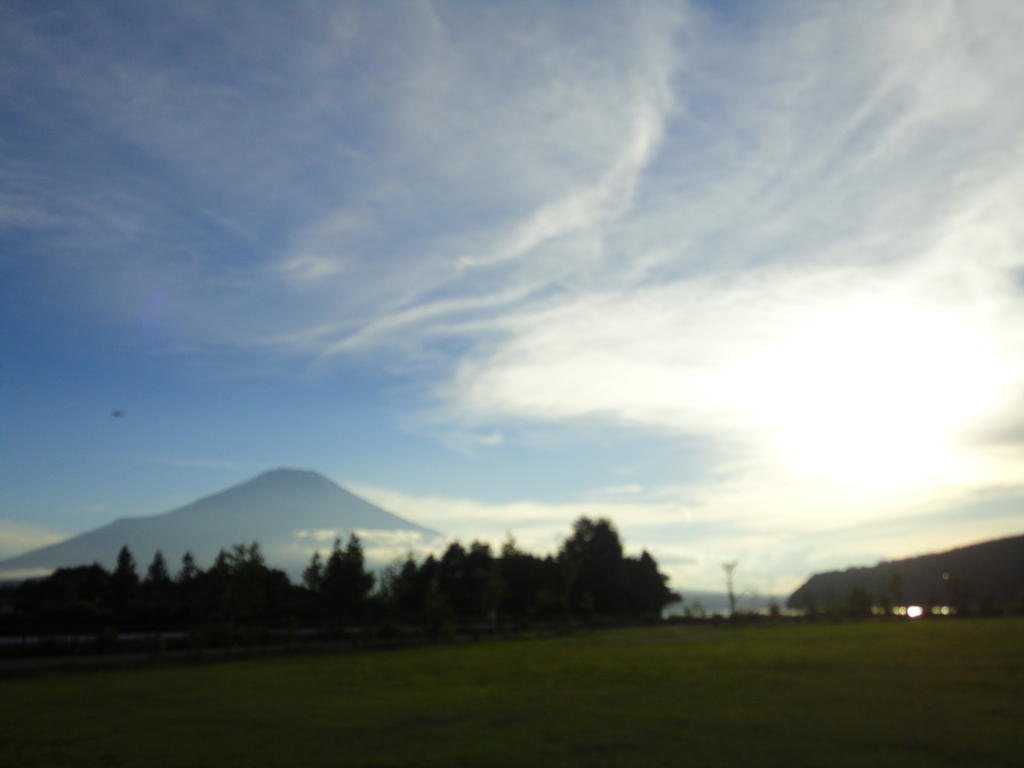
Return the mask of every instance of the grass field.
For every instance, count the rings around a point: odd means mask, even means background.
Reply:
[[[965,620],[779,627],[674,627],[613,631],[562,638],[229,662],[220,664],[54,674],[1,680],[0,767],[13,768],[40,766],[545,766],[549,765],[712,766],[1024,766],[1024,620]]]

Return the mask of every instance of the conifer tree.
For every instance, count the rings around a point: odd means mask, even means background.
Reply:
[[[182,558],[182,563],[181,568],[177,576],[177,581],[181,584],[188,584],[195,580],[201,574],[190,551],[186,551]]]
[[[321,556],[318,550],[313,552],[309,565],[303,572],[303,582],[308,590],[314,593],[318,593],[322,590],[324,577],[324,568]]]
[[[139,578],[137,573],[135,560],[126,544],[119,552],[115,569],[111,577],[111,589],[114,609],[118,619],[123,621],[131,618],[139,588]]]
[[[150,587],[163,586],[168,585],[171,581],[164,556],[160,550],[156,550],[153,560],[148,568],[144,584]]]

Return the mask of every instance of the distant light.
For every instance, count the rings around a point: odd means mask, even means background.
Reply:
[[[950,574],[947,572],[943,572],[942,577],[942,579],[946,581],[950,580]]]
[[[949,606],[942,606],[940,609],[940,614],[944,616],[946,616],[950,615],[951,611],[951,610]]]
[[[913,605],[907,607],[906,611],[906,615],[910,618],[917,618],[921,616],[924,612],[921,606]]]

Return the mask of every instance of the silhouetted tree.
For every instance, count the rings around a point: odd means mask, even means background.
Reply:
[[[595,521],[582,516],[574,525],[572,534],[564,543],[560,552],[560,559],[567,574],[578,567],[570,588],[570,606],[586,613],[616,614],[625,610],[625,579],[622,546],[617,532],[610,521],[602,518]]]
[[[375,582],[375,576],[366,570],[365,563],[365,558],[360,539],[355,533],[351,533],[343,554],[343,614],[352,620],[358,621],[362,619],[364,615],[368,596]]]
[[[253,637],[270,624],[293,626],[297,617],[316,622],[407,622],[419,624],[438,636],[452,633],[455,620],[502,620],[567,618],[570,614],[603,616],[654,615],[673,597],[652,556],[645,550],[639,558],[625,557],[617,533],[609,520],[580,518],[556,556],[539,557],[519,550],[511,536],[496,558],[487,543],[475,541],[466,549],[457,541],[449,545],[440,559],[431,555],[418,564],[412,555],[383,572],[378,591],[370,596],[376,579],[367,570],[359,536],[352,534],[344,548],[337,538],[326,561],[315,552],[303,575],[304,587],[293,586],[283,572],[268,567],[258,543],[236,544],[230,550],[221,549],[209,570],[199,570],[191,553],[185,552],[178,575],[172,580],[162,553],[158,549],[141,582],[130,550],[122,546],[113,574],[98,565],[58,570],[48,578],[25,582],[4,599],[7,615],[14,611],[17,621],[31,624],[94,623],[104,626],[147,619],[154,626],[201,627],[203,636],[224,638]]]
[[[203,613],[199,604],[200,588],[204,573],[199,569],[191,552],[187,550],[182,557],[181,566],[175,578],[175,596],[174,619],[189,625],[194,624]]]
[[[397,623],[401,618],[401,603],[400,596],[403,586],[401,582],[401,573],[402,565],[396,562],[382,568],[377,574],[375,587],[369,596],[366,614],[368,618],[372,623],[389,627]]]
[[[903,606],[903,580],[902,575],[898,572],[893,572],[889,578],[888,583],[888,591],[892,601],[893,606]]]
[[[190,551],[186,551],[183,556],[180,570],[176,578],[179,584],[187,584],[192,582],[198,577],[200,572]]]
[[[420,592],[418,584],[418,567],[410,552],[406,558],[385,568],[379,573],[375,590],[369,598],[373,608],[371,615],[388,624],[399,622],[418,622],[422,616],[423,604],[423,596]]]
[[[174,584],[170,577],[162,551],[157,550],[151,563],[147,570],[147,574],[141,585],[141,595],[143,599],[142,612],[143,616],[151,622],[163,623],[167,621],[170,616],[174,590]]]
[[[440,565],[437,559],[432,555],[428,555],[421,566],[417,569],[406,599],[408,606],[412,609],[410,615],[421,621],[424,619],[428,601],[430,595],[438,592],[438,576],[440,569]]]
[[[854,618],[867,618],[871,613],[871,599],[869,594],[863,587],[858,585],[852,589],[847,599],[847,603],[846,607],[848,615]]]
[[[451,639],[454,635],[456,626],[456,613],[452,606],[448,596],[436,589],[432,589],[426,594],[423,612],[424,626],[430,637],[437,638]]]
[[[342,599],[343,587],[342,583],[343,575],[343,556],[340,538],[336,537],[333,542],[331,552],[327,559],[323,569],[321,585],[325,606],[329,615],[340,613],[339,605]]]
[[[496,627],[498,620],[498,613],[505,596],[507,588],[507,583],[502,575],[500,563],[495,559],[491,555],[489,546],[485,545],[485,556],[477,564],[474,551],[476,543],[470,554],[470,559],[474,564],[475,581],[479,596],[479,605],[483,617]]]
[[[33,623],[41,625],[94,625],[109,618],[110,604],[110,574],[98,564],[58,569],[45,578],[23,582],[18,591],[26,608],[25,612]]]
[[[891,599],[888,594],[884,593],[879,597],[879,606],[883,615],[886,616],[891,616],[894,612],[894,608]]]
[[[194,582],[194,594],[192,606],[192,612],[196,619],[206,623],[215,622],[228,622],[231,618],[228,591],[231,574],[231,565],[227,551],[221,547],[210,568],[198,575]]]
[[[144,584],[154,588],[154,586],[165,587],[171,583],[171,579],[167,568],[165,559],[161,551],[157,550],[151,563],[148,568]]]
[[[670,590],[667,586],[668,577],[660,573],[653,557],[645,549],[639,558],[625,558],[628,596],[628,611],[633,614],[652,616],[659,616],[665,606],[679,599],[678,595]]]
[[[941,577],[943,582],[946,598],[946,604],[953,607],[957,613],[964,615],[968,613],[976,602],[969,599],[971,592],[966,579],[958,575],[953,574],[947,571],[942,573]]]
[[[506,615],[523,618],[533,615],[549,616],[559,612],[565,612],[569,597],[563,587],[559,565],[552,558],[542,559],[521,550],[517,547],[514,539],[510,536],[503,546],[498,566],[503,585],[502,610]]]
[[[319,551],[314,551],[309,564],[303,572],[303,582],[307,589],[314,593],[318,593],[322,590],[324,575],[324,566]]]
[[[323,573],[322,588],[329,615],[341,621],[357,621],[362,619],[366,605],[367,597],[374,584],[374,576],[365,570],[365,560],[360,540],[356,534],[352,533],[345,548],[341,548],[340,539],[335,539],[331,554],[328,559]]]
[[[120,620],[130,620],[134,611],[140,583],[136,568],[135,559],[126,545],[121,548],[118,555],[115,569],[110,579],[114,612]]]
[[[456,540],[448,546],[440,559],[436,583],[436,590],[447,598],[448,603],[457,615],[469,615],[472,611],[472,598],[467,569],[467,554],[464,547]]]
[[[226,600],[228,616],[233,619],[248,622],[257,621],[262,615],[265,603],[265,583],[267,570],[264,559],[257,542],[253,542],[249,545],[236,544],[227,556],[228,574]]]

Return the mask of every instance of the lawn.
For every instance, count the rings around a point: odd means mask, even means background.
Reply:
[[[676,766],[1024,766],[1024,620],[964,620],[829,625],[668,627],[612,631],[568,637],[220,663],[42,675],[0,681],[0,767],[13,768],[40,766],[509,766],[583,765]]]

